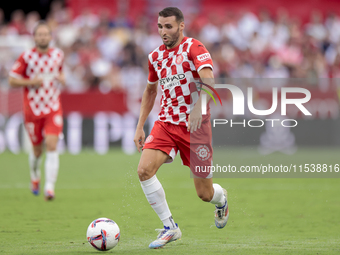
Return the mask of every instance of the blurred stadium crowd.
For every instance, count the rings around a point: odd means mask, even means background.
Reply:
[[[214,73],[217,78],[306,78],[311,79],[340,77],[340,17],[331,13],[324,15],[318,12],[312,12],[308,22],[301,22],[298,17],[291,17],[288,12],[280,8],[276,13],[270,13],[264,9],[256,13],[244,11],[222,15],[210,14],[204,16],[197,13],[188,14],[184,13],[186,26],[185,35],[196,38],[203,42],[211,53],[214,63]],[[73,17],[71,9],[64,7],[60,2],[56,1],[51,4],[51,9],[46,19],[52,29],[54,37],[54,44],[62,49],[65,53],[65,71],[68,88],[70,92],[80,92],[99,87],[103,91],[126,89],[140,95],[146,84],[147,76],[147,54],[162,43],[157,32],[157,26],[155,17],[141,16],[131,20],[122,13],[112,16],[107,9],[102,9],[97,14],[88,9],[84,9],[79,16]],[[0,8],[0,35],[6,37],[30,34],[35,24],[41,18],[37,12],[31,12],[26,15],[21,10],[13,11],[10,22],[5,22],[3,12]],[[5,77],[13,63],[13,59],[8,62],[0,62],[0,76]]]

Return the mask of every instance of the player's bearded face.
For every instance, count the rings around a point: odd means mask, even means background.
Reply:
[[[52,39],[50,30],[45,26],[39,26],[35,32],[34,38],[36,46],[41,49],[47,49],[51,40]]]
[[[172,48],[178,41],[180,35],[179,28],[179,26],[176,32],[172,34],[168,34],[167,36],[162,37],[163,42],[168,48]]]
[[[165,46],[167,46],[167,48],[171,48],[175,46],[179,39],[180,35],[180,27],[176,20],[174,16],[170,16],[172,17],[159,17],[158,25],[159,33]]]

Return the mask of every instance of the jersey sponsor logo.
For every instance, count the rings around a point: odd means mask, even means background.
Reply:
[[[178,65],[182,63],[184,59],[182,54],[178,55],[176,58],[176,62],[175,60],[176,64],[178,64]]]
[[[205,54],[198,55],[197,58],[199,61],[203,62],[208,60],[212,58],[211,57],[209,53],[203,53]]]
[[[164,89],[171,89],[169,88],[179,85],[180,87],[180,80],[182,80],[186,78],[185,74],[177,74],[161,79],[159,84],[164,86]]]
[[[197,156],[201,161],[205,161],[210,158],[211,154],[209,149],[208,146],[204,145],[201,145],[197,147],[195,151]]]
[[[153,135],[149,135],[146,140],[145,143],[145,144],[148,143],[152,142],[154,140],[154,136]]]

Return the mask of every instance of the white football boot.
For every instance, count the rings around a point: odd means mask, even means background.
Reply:
[[[52,190],[46,190],[45,193],[45,201],[51,201],[55,199],[55,192]]]
[[[168,243],[178,240],[181,238],[182,234],[179,227],[178,226],[176,222],[176,227],[178,228],[172,229],[164,226],[164,229],[156,229],[159,233],[156,240],[151,243],[150,242],[149,248],[152,249],[156,249],[161,248]]]
[[[215,224],[217,228],[224,228],[227,223],[229,216],[228,204],[227,199],[227,192],[224,188],[223,191],[225,198],[225,203],[223,207],[219,207],[215,206],[216,207],[215,212]]]

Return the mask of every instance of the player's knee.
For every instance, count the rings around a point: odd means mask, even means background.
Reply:
[[[59,140],[57,135],[47,135],[45,139],[46,150],[49,151],[55,151],[57,150],[58,140]]]
[[[201,191],[197,191],[197,194],[200,199],[205,202],[210,202],[212,200],[213,194],[208,193],[210,192]]]
[[[42,150],[38,150],[40,151],[34,151],[34,155],[36,158],[40,158],[42,154]]]
[[[137,170],[138,176],[140,181],[144,181],[149,179],[154,175],[152,169],[150,167],[146,167],[142,165],[140,165]]]
[[[38,158],[42,155],[42,146],[34,146],[33,149],[35,157]]]
[[[46,141],[46,150],[49,151],[55,151],[57,148],[57,143],[53,142]]]

